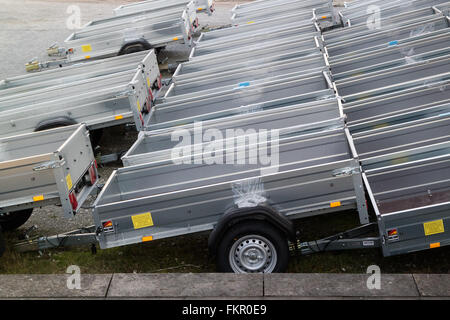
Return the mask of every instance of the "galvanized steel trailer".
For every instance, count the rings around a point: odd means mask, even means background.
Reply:
[[[143,51],[135,53],[93,61],[88,61],[68,66],[63,68],[47,70],[37,73],[29,73],[27,74],[0,80],[0,97],[11,95],[28,91],[77,81],[135,69],[137,70],[138,66],[144,64],[147,56],[150,51]]]
[[[405,13],[401,13],[390,17],[380,17],[379,26],[370,23],[366,23],[343,28],[337,28],[324,33],[323,34],[324,41],[325,41],[329,44],[336,43],[345,39],[356,38],[352,35],[356,34],[375,33],[384,29],[393,27],[394,25],[409,24],[419,21],[425,21],[440,16],[445,16],[444,12],[436,7],[426,7],[413,11],[409,11]],[[442,8],[447,8],[450,6],[450,2],[442,5]]]
[[[323,17],[327,19],[333,16],[331,2],[324,3],[324,1],[303,1],[293,0],[291,1],[279,0],[264,3],[264,5],[258,5],[250,6],[247,8],[239,8],[233,9],[231,18],[233,23],[246,23],[257,20],[271,18],[277,16],[284,15],[288,12],[305,12],[314,10],[314,14],[319,17]]]
[[[179,10],[176,13],[179,17],[169,19],[163,15],[158,22],[158,18],[144,12],[135,13],[92,22],[91,24],[72,34],[65,41],[65,45],[68,49],[69,53],[66,57],[71,61],[77,61],[87,59],[127,53],[127,48],[134,48],[133,45],[139,44],[145,49],[164,47],[170,42],[177,41],[181,41],[189,45],[191,44],[192,36],[198,25],[198,20],[196,16],[194,4],[190,2],[185,9]],[[156,15],[161,14],[155,9]]]
[[[292,71],[310,73],[315,69],[325,69],[327,65],[326,57],[322,55],[308,58],[297,58],[282,60],[278,62],[261,64],[255,64],[251,66],[243,68],[229,70],[222,72],[216,72],[212,74],[198,75],[190,78],[179,80],[175,78],[164,96],[169,97],[178,94],[190,93],[232,85],[239,85],[243,86],[248,84],[252,84],[255,80],[272,77],[288,76]]]
[[[358,76],[381,70],[387,70],[391,68],[412,64],[418,62],[448,55],[450,54],[450,48],[448,44],[450,40],[450,33],[434,36],[426,39],[422,39],[408,43],[408,44],[375,50],[369,53],[364,53],[359,55],[340,58],[341,59],[329,59],[330,66],[334,79],[338,80],[354,76]]]
[[[86,123],[87,127],[92,130],[134,121],[139,130],[143,124],[143,113],[148,113],[152,106],[154,85],[159,83],[160,72],[153,49],[145,57],[141,64],[134,70],[116,73],[93,78],[84,79],[66,84],[53,86],[3,97],[0,108],[0,121],[1,125],[0,136],[7,136],[40,130],[56,126],[78,123]]]
[[[118,169],[110,178],[94,204],[94,215],[96,224],[101,230],[98,236],[101,248],[105,248],[157,239],[189,233],[214,229],[225,216],[255,209],[246,207],[245,203],[253,201],[256,205],[265,207],[274,214],[272,207],[277,207],[274,219],[281,219],[288,230],[292,219],[341,210],[358,206],[361,221],[368,221],[358,163],[353,157],[346,130],[340,128],[298,136],[293,136],[279,139],[279,170],[270,174],[270,168],[262,169],[260,165],[176,165],[169,161],[165,161]],[[254,271],[272,271],[277,268],[265,270],[264,264]],[[114,228],[102,229],[105,224]]]
[[[382,127],[402,122],[417,120],[448,113],[450,110],[450,80],[439,81],[439,76],[434,83],[429,83],[398,91],[388,93],[359,101],[352,102],[344,104],[344,112],[347,117],[347,123],[352,134],[359,132]]]
[[[450,179],[449,154],[443,156],[424,159],[372,170],[368,170],[363,174],[367,190],[379,222],[380,233],[385,241],[381,244],[384,256],[389,256],[444,246],[450,244],[449,237],[450,187],[449,183]]]
[[[178,6],[183,5],[185,6],[191,1],[187,0],[163,0],[159,1],[155,0],[150,0],[148,1],[143,1],[121,5],[113,10],[114,14],[117,16],[124,15],[137,12],[145,11],[149,9],[154,9],[158,7],[162,7],[163,8],[171,6]],[[214,12],[214,0],[195,0],[194,3],[197,12],[206,12],[210,15]]]
[[[190,136],[197,134],[203,135],[207,130],[213,130],[217,135],[226,136],[226,130],[238,130],[243,134],[252,135],[256,135],[258,130],[279,130],[280,135],[303,131],[304,132],[310,132],[322,130],[327,127],[337,126],[343,124],[343,116],[342,107],[340,102],[337,98],[328,100],[300,104],[294,104],[274,109],[270,109],[235,115],[224,118],[210,120],[199,123],[188,124],[159,130],[141,131],[137,140],[124,156],[122,157],[122,161],[125,166],[129,166],[148,163],[150,161],[170,160],[173,155],[172,152],[179,144],[178,140],[173,140],[172,135],[176,132],[189,132]],[[201,153],[207,145],[211,145],[211,142],[205,142],[200,150],[195,147],[191,148],[192,152]]]
[[[12,230],[26,222],[34,208],[52,205],[60,205],[65,217],[73,217],[81,207],[87,198],[96,187],[98,179],[97,170],[88,132],[84,124],[13,136],[0,139],[0,225],[3,230]]]
[[[320,32],[312,32],[299,35],[292,35],[285,38],[271,41],[257,43],[246,46],[242,44],[236,48],[231,48],[221,55],[219,51],[210,56],[206,54],[203,56],[196,56],[195,54],[191,54],[189,61],[183,64],[185,65],[189,65],[197,63],[209,63],[210,65],[218,60],[211,61],[211,56],[223,60],[246,61],[250,58],[250,54],[253,53],[253,58],[255,50],[261,51],[257,58],[267,57],[275,47],[278,47],[280,53],[292,53],[292,49],[302,52],[307,49],[316,51],[322,49],[322,44],[320,41]],[[303,42],[314,38],[315,44],[305,49]],[[306,53],[310,55],[310,52]]]
[[[290,38],[286,40],[264,43],[249,49],[233,50],[229,51],[226,56],[221,57],[217,56],[211,61],[207,56],[203,57],[193,57],[190,61],[179,64],[173,76],[174,79],[189,78],[197,74],[213,73],[213,70],[221,70],[226,71],[227,67],[234,68],[239,68],[239,66],[247,67],[252,65],[252,63],[280,61],[286,58],[301,57],[307,58],[319,55],[321,55],[321,43],[317,37],[316,46],[305,50],[302,41],[306,39],[302,36]],[[273,55],[272,50],[276,48],[280,49],[281,54]],[[258,49],[261,50],[256,58],[253,51]],[[228,65],[221,65],[225,63]]]
[[[326,50],[329,56],[335,58],[341,55],[354,55],[366,52],[368,53],[374,50],[404,44],[421,39],[425,39],[435,35],[448,33],[449,31],[450,21],[448,17],[439,16],[428,20],[418,22],[411,24],[406,24],[391,30],[391,29],[382,30],[373,34],[370,33],[357,39],[348,39],[335,44],[327,45]]]
[[[384,141],[381,135],[375,138],[375,133],[355,140],[355,150],[364,149],[366,143],[381,147],[391,146],[396,152],[386,154],[362,160],[364,186],[371,204],[374,209],[376,221],[352,230],[319,240],[300,243],[298,240],[296,248],[303,254],[307,254],[333,250],[342,250],[381,247],[384,257],[436,248],[450,244],[449,238],[450,200],[450,146],[448,141],[436,145],[406,149],[401,140],[394,142],[392,137],[386,146],[383,146]],[[375,236],[368,236],[374,232],[379,234]],[[426,145],[426,132],[425,137],[421,137]]]
[[[428,60],[420,61],[411,64],[371,73],[335,81],[336,89],[346,102],[361,100],[397,90],[405,89],[426,84],[432,85],[449,79],[450,69],[450,56],[443,56]]]
[[[202,32],[199,38],[194,42],[196,45],[199,44],[209,43],[209,41],[221,41],[222,37],[232,36],[238,33],[245,32],[258,31],[262,29],[270,30],[272,28],[277,28],[284,25],[288,24],[297,23],[310,23],[314,17],[313,12],[294,13],[286,13],[286,15],[281,16],[277,16],[273,18],[258,20],[249,23],[239,24],[235,24],[230,27],[206,32]]]
[[[368,22],[373,25],[374,21],[373,20],[374,14],[381,19],[379,22],[383,23],[383,19],[388,19],[391,17],[401,14],[405,14],[405,21],[409,16],[407,15],[416,16],[417,12],[414,11],[426,8],[430,8],[448,2],[447,0],[422,0],[408,1],[406,2],[402,0],[386,2],[387,1],[377,0],[379,1],[367,2],[361,2],[359,7],[355,7],[353,6],[349,8],[340,10],[339,15],[344,26],[352,26],[365,24]]]
[[[324,70],[307,75],[303,73],[286,79],[282,82],[273,79],[252,85],[246,86],[235,86],[231,88],[225,87],[223,91],[200,92],[195,94],[174,96],[169,98],[163,103],[156,105],[150,113],[144,116],[146,130],[151,130],[170,127],[181,124],[185,124],[197,121],[202,121],[255,110],[260,110],[264,108],[275,108],[294,103],[302,103],[333,98],[334,96],[332,85],[329,81],[330,77]]]
[[[328,0],[308,0],[304,1],[292,0],[259,0],[250,2],[238,4],[233,7],[231,11],[232,13],[239,12],[245,12],[252,11],[256,9],[262,9],[269,8],[275,5],[281,5],[289,3],[298,2],[302,2],[305,7],[313,6],[314,7],[319,7],[326,6],[331,7],[333,6],[332,1]]]
[[[278,28],[272,28],[268,30],[264,29],[248,33],[239,33],[235,36],[222,37],[220,41],[209,41],[206,43],[198,43],[192,50],[190,54],[189,59],[210,54],[214,54],[226,56],[228,50],[248,49],[263,43],[274,41],[282,41],[286,39],[289,39],[296,35],[305,39],[310,36],[317,36],[320,30],[317,24],[307,23],[306,25],[302,22],[282,26]],[[315,46],[315,44],[309,46],[310,48]]]
[[[27,63],[26,67],[27,71],[33,71],[53,66],[61,66],[91,59],[95,59],[131,53],[138,51],[161,48],[172,42],[182,42],[189,46],[192,44],[192,36],[198,26],[198,21],[194,4],[190,2],[186,7],[162,10],[158,9],[104,19],[90,22],[80,30],[73,33],[65,40],[65,47],[61,48],[55,45],[46,50],[50,56],[64,57],[62,59],[44,62],[34,61]]]
[[[235,71],[237,74],[240,70],[249,69],[260,65],[263,66],[275,63],[282,63],[286,61],[289,61],[303,57],[306,61],[311,59],[315,61],[323,59],[324,56],[318,51],[310,53],[301,52],[294,50],[288,50],[288,52],[254,59],[251,62],[247,60],[240,62],[228,62],[227,65],[219,65],[213,64],[208,68],[206,63],[193,63],[191,64],[193,68],[184,68],[184,66],[189,65],[189,62],[181,63],[177,68],[172,78],[172,82],[176,83],[181,82],[189,81],[193,79],[202,79],[215,75],[213,74],[228,75],[232,75]],[[316,65],[313,61],[312,64]]]

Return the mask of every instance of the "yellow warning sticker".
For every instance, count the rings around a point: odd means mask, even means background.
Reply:
[[[255,21],[248,21],[247,24],[251,24],[255,23]]]
[[[424,227],[424,232],[426,236],[445,232],[443,221],[442,219],[438,220],[437,220],[429,222],[423,223]]]
[[[82,52],[88,52],[92,51],[92,48],[90,44],[86,44],[88,45],[82,45]]]
[[[66,181],[67,187],[69,191],[71,190],[73,185],[70,173],[66,176]]]
[[[146,78],[148,87],[149,89],[150,87],[151,86],[149,77]]]
[[[123,119],[123,115],[116,115],[115,118],[115,120],[119,120]]]
[[[150,211],[146,213],[141,214],[133,216],[132,215],[132,220],[134,228],[134,229],[138,229],[152,226],[154,225]]]
[[[33,197],[33,201],[37,202],[35,201],[40,201],[44,200],[44,196],[42,195],[37,195],[39,196],[35,196]]]

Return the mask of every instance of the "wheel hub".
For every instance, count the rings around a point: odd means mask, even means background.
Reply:
[[[235,272],[244,273],[267,272],[271,272],[275,267],[277,261],[276,252],[272,243],[264,237],[257,235],[250,235],[237,240],[233,245],[230,251],[230,264]]]

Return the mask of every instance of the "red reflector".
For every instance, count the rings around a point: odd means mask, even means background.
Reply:
[[[75,211],[76,210],[78,206],[78,202],[74,191],[72,191],[69,195],[69,200],[71,204],[72,208]]]
[[[139,117],[141,121],[142,127],[144,124],[144,122],[142,114],[140,112]]]
[[[89,168],[89,173],[90,177],[91,185],[94,185],[97,179],[97,176],[96,167],[97,166],[93,165]]]
[[[94,161],[95,167],[97,170],[98,168],[98,166],[96,158]]]

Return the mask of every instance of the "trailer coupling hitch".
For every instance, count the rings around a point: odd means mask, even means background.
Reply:
[[[61,48],[56,44],[58,43],[55,43],[50,46],[50,47],[46,49],[48,56],[58,56],[60,57],[68,55],[65,48]]]
[[[26,240],[30,239],[30,234],[34,231],[38,229],[37,225],[34,225],[32,226],[24,231],[25,232],[18,236],[19,240]]]

